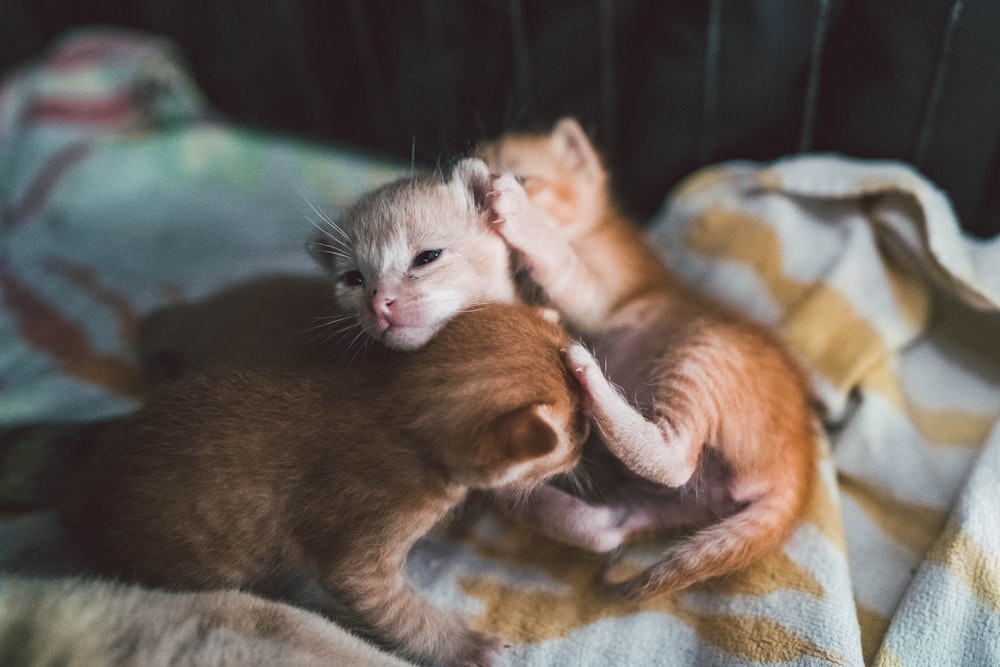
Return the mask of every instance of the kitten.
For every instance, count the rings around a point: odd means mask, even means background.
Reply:
[[[216,365],[236,365],[255,368],[268,367],[297,368],[347,366],[358,346],[353,333],[339,326],[328,280],[322,275],[275,274],[256,277],[230,285],[200,300],[169,305],[149,313],[140,322],[136,343],[139,360],[151,386],[167,380],[198,372]]]
[[[58,496],[60,488],[89,452],[117,428],[119,420],[112,418],[84,423],[74,422],[41,422],[0,427],[0,513],[22,512],[51,506]]]
[[[572,347],[567,356],[587,394],[588,408],[608,448],[627,469],[615,479],[597,479],[608,499],[594,506],[549,486],[535,494],[534,518],[547,523],[546,531],[568,542],[597,551],[609,551],[634,536],[654,530],[696,527],[694,532],[670,546],[658,562],[630,580],[606,582],[612,594],[632,599],[678,589],[744,568],[781,545],[794,528],[813,483],[817,427],[808,380],[773,332],[683,286],[661,262],[654,248],[612,202],[603,164],[579,124],[565,118],[547,135],[508,135],[478,150],[495,171],[513,173],[496,180],[491,200],[498,212],[497,231],[520,253],[532,275],[571,328],[590,342],[600,363],[582,346]]]
[[[338,664],[396,667],[412,664],[378,650],[324,618],[300,609],[236,591],[174,593],[142,589],[138,586],[76,578],[50,579],[5,575],[0,586],[0,664],[22,667],[46,667],[52,665],[100,665],[106,667],[171,667],[179,664],[191,667],[317,667]]]
[[[443,324],[460,311],[478,303],[518,301],[509,247],[490,229],[495,214],[487,197],[494,181],[483,161],[470,157],[457,163],[446,178],[438,174],[420,175],[390,183],[362,197],[337,221],[324,219],[326,225],[310,243],[311,252],[332,277],[334,305],[349,327],[356,322],[367,335],[393,349],[412,350],[426,343]]]
[[[180,589],[237,588],[284,600],[344,621],[406,657],[431,664],[488,665],[498,641],[469,630],[459,619],[435,609],[414,592],[404,575],[405,557],[414,543],[476,488],[519,495],[576,465],[588,425],[580,409],[579,389],[562,356],[569,342],[562,330],[533,307],[493,304],[457,314],[421,350],[399,354],[387,375],[367,379],[298,371],[215,370],[162,385],[114,441],[89,457],[68,490],[60,511],[68,531],[99,571],[149,585]]]
[[[324,279],[305,276],[270,276],[239,283],[197,303],[168,306],[143,318],[136,351],[152,385],[218,365],[297,368],[318,367],[345,376],[372,375],[392,364],[392,349],[409,350],[419,347],[456,313],[484,302],[517,302],[520,282],[512,267],[511,253],[504,241],[490,229],[494,213],[486,196],[492,185],[492,176],[481,159],[459,160],[446,174],[436,172],[399,179],[364,195],[336,221],[324,218],[308,248],[329,275]],[[0,431],[0,463],[7,472],[0,475],[0,506],[45,506],[78,457],[76,452],[105,437],[102,428],[74,435],[90,427],[73,424],[33,424]]]
[[[255,278],[232,285],[199,301],[169,305],[142,318],[136,342],[137,354],[149,388],[167,381],[220,366],[255,368],[312,369],[338,373],[342,377],[377,374],[392,361],[393,352],[377,344],[363,345],[355,339],[356,331],[341,326],[333,310],[331,290],[324,276],[276,275]],[[0,511],[50,508],[68,479],[93,448],[112,437],[124,418],[118,417],[91,422],[39,422],[0,428]]]
[[[487,196],[494,180],[482,159],[468,158],[457,162],[446,174],[435,172],[401,178],[364,195],[335,221],[324,216],[308,245],[310,252],[329,275],[326,281],[306,276],[266,276],[233,285],[200,302],[167,307],[149,315],[142,321],[138,343],[140,359],[154,381],[173,378],[220,363],[256,366],[306,367],[318,363],[349,373],[358,349],[375,342],[391,350],[414,350],[427,342],[442,325],[462,310],[487,302],[513,303],[531,300],[521,297],[530,288],[514,270],[510,248],[491,228],[496,215]]]

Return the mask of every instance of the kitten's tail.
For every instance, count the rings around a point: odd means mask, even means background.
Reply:
[[[703,528],[667,549],[660,561],[633,577],[619,582],[610,581],[605,570],[605,586],[609,595],[618,599],[639,600],[658,594],[676,591],[701,582],[738,571],[758,561],[771,552],[779,548],[796,527],[801,511],[805,487],[761,496],[739,511]]]
[[[63,422],[28,424],[0,429],[0,510],[15,510],[19,511],[45,508],[55,504],[67,479],[97,445],[109,438],[122,421],[117,418],[90,422]]]

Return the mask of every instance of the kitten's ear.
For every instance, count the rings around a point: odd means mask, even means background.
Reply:
[[[550,135],[557,153],[567,168],[595,183],[604,179],[604,168],[597,152],[587,135],[577,120],[571,117],[567,117],[558,121],[553,128]]]
[[[537,460],[554,452],[559,445],[559,435],[548,414],[548,407],[542,404],[533,404],[507,412],[494,420],[475,444],[472,477],[479,477],[472,484],[485,487],[497,487],[516,483],[530,477],[538,477]]]
[[[460,182],[469,192],[477,210],[481,211],[486,210],[489,206],[487,195],[491,188],[492,180],[489,168],[481,158],[465,158],[456,163],[452,171],[452,180]]]

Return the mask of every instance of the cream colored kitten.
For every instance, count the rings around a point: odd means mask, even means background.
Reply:
[[[644,532],[684,527],[697,529],[668,548],[659,562],[632,579],[608,585],[614,594],[633,598],[674,590],[746,567],[781,545],[795,527],[814,477],[816,429],[810,388],[800,369],[773,332],[683,286],[666,268],[646,238],[620,214],[610,198],[606,172],[587,137],[575,120],[561,120],[548,135],[507,135],[479,150],[494,170],[514,173],[497,179],[491,199],[498,214],[496,229],[522,256],[532,276],[571,328],[595,346],[598,361],[581,345],[569,350],[569,358],[588,394],[589,409],[609,449],[626,468],[611,478],[594,468],[606,502],[593,506],[549,486],[536,493],[533,513],[551,535],[589,549],[607,551]]]
[[[329,272],[333,283],[333,300],[347,327],[357,322],[367,335],[393,349],[410,350],[420,347],[453,315],[474,305],[489,302],[516,302],[517,296],[508,246],[489,227],[495,214],[487,197],[494,181],[482,160],[472,158],[459,161],[445,177],[433,174],[404,178],[365,195],[336,221],[325,219],[326,227],[311,242],[311,252]]]

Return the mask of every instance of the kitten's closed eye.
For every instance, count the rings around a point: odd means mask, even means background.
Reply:
[[[436,261],[440,256],[443,251],[439,248],[434,250],[429,250],[419,253],[414,259],[412,263],[413,267],[425,265]]]

